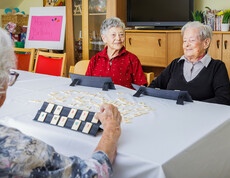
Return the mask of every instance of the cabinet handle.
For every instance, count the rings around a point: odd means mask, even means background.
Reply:
[[[129,43],[131,46],[131,38],[129,38]]]
[[[161,46],[161,39],[158,39],[158,44],[160,48]]]
[[[227,49],[227,39],[226,41],[225,39],[224,44],[225,49]]]
[[[217,40],[217,48],[219,49],[220,40]]]

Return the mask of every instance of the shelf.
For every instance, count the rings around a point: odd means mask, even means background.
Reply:
[[[89,15],[96,16],[105,16],[107,14],[105,13],[89,13]],[[72,14],[75,16],[82,16],[82,14]]]
[[[106,13],[89,13],[89,15],[100,15],[98,16],[102,15],[106,15]]]

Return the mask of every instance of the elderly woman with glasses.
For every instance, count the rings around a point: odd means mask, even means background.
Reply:
[[[91,76],[110,77],[114,83],[128,88],[133,88],[131,84],[132,83],[139,85],[145,85],[147,82],[140,63],[139,59],[133,54],[127,51],[124,46],[125,36],[124,34],[125,26],[124,24],[119,18],[113,17],[104,20],[101,26],[101,30],[100,31],[102,39],[106,45],[105,49],[97,54],[91,58],[88,68],[85,75]]]
[[[25,135],[18,130],[0,124],[0,177],[111,177],[112,173],[112,164],[116,156],[117,143],[121,133],[120,125],[121,117],[117,108],[109,104],[102,104],[100,111],[95,117],[101,121],[104,130],[101,138],[91,158],[84,160],[75,156],[67,157],[56,152],[54,148],[39,140]],[[0,108],[5,100],[9,77],[9,69],[14,66],[15,58],[10,37],[7,32],[0,28]],[[80,149],[77,144],[75,149]]]
[[[156,88],[166,89],[171,90],[183,90],[188,91],[193,99],[206,102],[230,105],[230,89],[228,73],[224,63],[222,61],[213,59],[208,53],[208,49],[210,45],[212,36],[212,31],[210,27],[199,22],[189,22],[183,26],[182,30],[184,55],[179,58],[174,60],[156,79],[152,81],[149,87]]]

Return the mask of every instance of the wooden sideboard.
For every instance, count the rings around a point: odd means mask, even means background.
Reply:
[[[225,64],[227,68],[229,76],[230,76],[230,32],[214,32],[213,34],[213,38],[209,49],[209,53],[214,59],[218,59],[222,60]]]
[[[156,68],[161,68],[162,71],[167,65],[171,63],[172,60],[179,57],[183,55],[182,38],[180,30],[126,30],[126,40],[125,45],[127,50],[135,54],[140,60],[143,67],[149,66],[153,68],[153,73]],[[215,59],[220,59],[225,63],[230,77],[230,32],[213,32],[213,38],[209,50],[209,54]]]

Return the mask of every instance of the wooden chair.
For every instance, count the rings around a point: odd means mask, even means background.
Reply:
[[[149,86],[149,85],[152,81],[153,79],[154,81],[154,73],[152,72],[148,72],[150,73],[144,73],[147,81],[147,86]]]
[[[82,60],[78,62],[74,65],[76,66],[70,66],[69,73],[72,73],[81,75],[85,75],[86,71],[88,67],[89,63],[90,60]]]
[[[14,50],[17,60],[17,69],[21,70],[28,71],[32,72],[34,67],[35,50],[34,48],[29,49],[25,48],[14,48]]]
[[[45,74],[49,75],[60,76],[64,76],[64,69],[66,57],[66,53],[61,54],[57,53],[53,53],[38,51],[36,59],[35,67],[34,72],[37,73]]]

